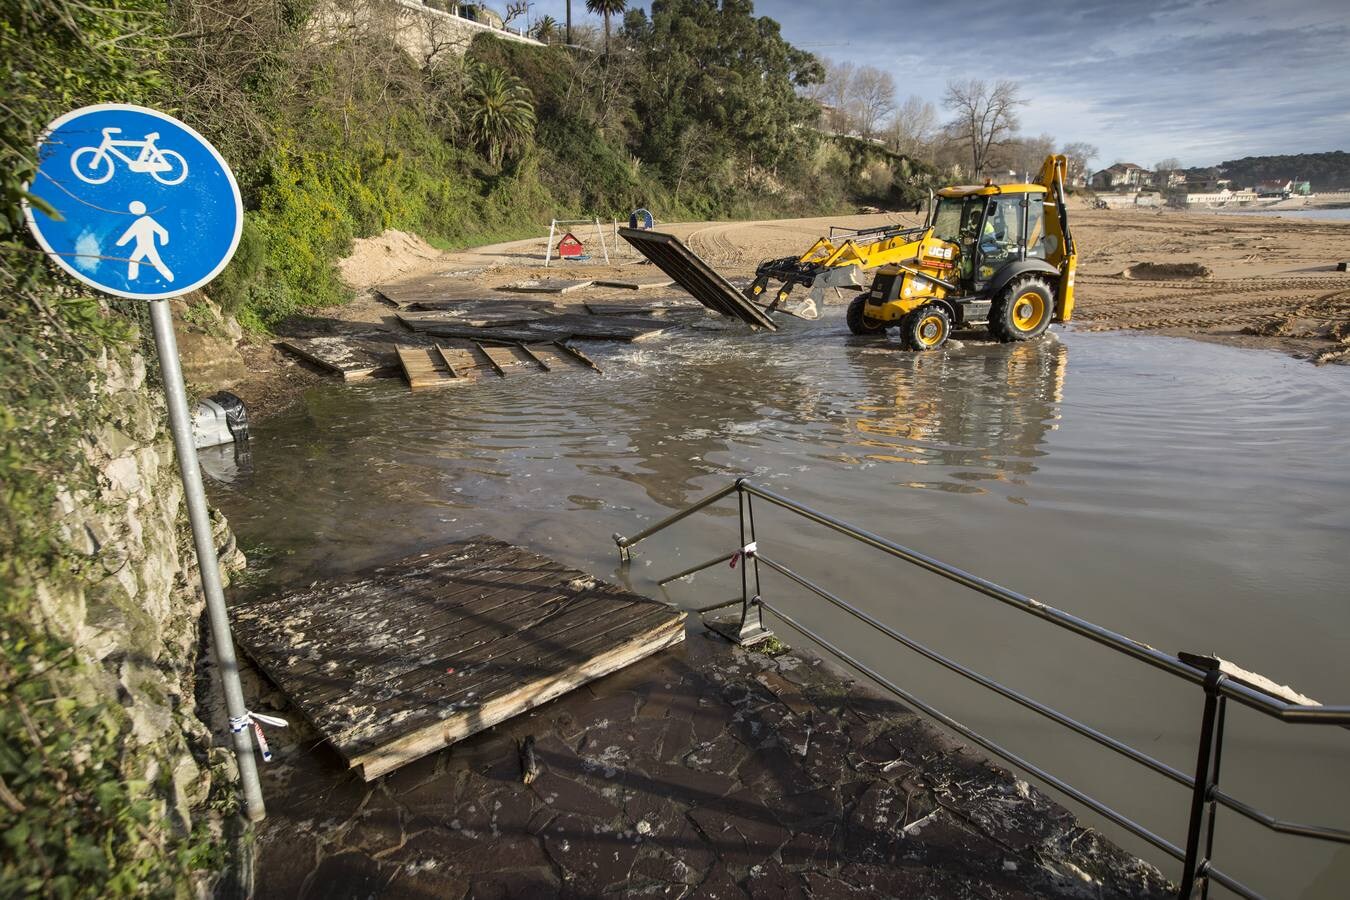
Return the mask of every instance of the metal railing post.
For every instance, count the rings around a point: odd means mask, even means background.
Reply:
[[[1205,696],[1190,813],[1187,832],[1186,849],[1181,878],[1178,883],[1178,895],[1181,900],[1193,898],[1197,880],[1201,882],[1203,897],[1207,896],[1210,863],[1209,849],[1212,845],[1215,810],[1213,791],[1216,786],[1222,734],[1221,725],[1219,686],[1226,676],[1219,670],[1219,660],[1210,658],[1196,659],[1192,660],[1208,669],[1203,685]],[[1202,839],[1207,847],[1202,858],[1201,852]],[[1208,811],[1208,828],[1205,820]]]
[[[742,588],[741,608],[738,620],[708,620],[704,622],[709,629],[742,646],[747,646],[769,638],[773,633],[763,626],[758,590],[759,582],[756,558],[752,510],[747,511],[749,498],[739,478],[735,484],[738,501],[740,549],[732,557],[732,565],[740,563]],[[752,595],[750,591],[750,568],[755,565],[755,582],[756,592]]]

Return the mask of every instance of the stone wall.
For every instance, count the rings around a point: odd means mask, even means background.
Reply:
[[[211,760],[211,736],[199,713],[196,688],[203,606],[173,447],[164,425],[163,402],[148,386],[146,360],[138,352],[120,360],[106,351],[100,364],[107,409],[114,412],[108,421],[92,422],[82,450],[99,476],[96,491],[58,489],[60,535],[92,563],[93,577],[71,582],[37,579],[35,585],[43,619],[52,630],[64,637],[84,660],[85,690],[117,698],[127,717],[126,751],[133,762],[131,775],[159,787],[166,814],[183,832],[192,829],[192,808],[204,802],[210,787],[209,766],[231,761],[227,753]],[[225,574],[244,562],[224,519],[217,515],[213,520]]]
[[[226,862],[222,815],[234,806],[234,760],[227,741],[216,739],[224,720],[204,641],[203,603],[174,451],[167,430],[156,360],[140,352],[136,335],[102,342],[90,338],[83,352],[52,342],[46,371],[31,371],[29,379],[63,380],[73,387],[46,411],[43,426],[12,420],[4,439],[23,461],[0,499],[21,528],[18,543],[3,548],[0,587],[7,597],[0,626],[0,670],[5,690],[0,826],[9,847],[16,833],[27,834],[30,852],[0,859],[0,896],[73,893],[101,896],[201,893]],[[242,568],[243,558],[223,517],[213,519],[224,575]],[[45,506],[12,508],[25,494]],[[104,305],[99,322],[120,318]]]
[[[329,0],[316,10],[310,23],[313,33],[321,40],[326,36],[377,31],[390,35],[397,44],[418,61],[428,60],[445,53],[463,54],[476,37],[485,33],[504,40],[543,47],[541,42],[513,31],[494,27],[425,4],[417,0]]]

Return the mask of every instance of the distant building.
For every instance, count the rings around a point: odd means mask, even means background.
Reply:
[[[1308,196],[1312,194],[1311,183],[1308,181],[1295,181],[1293,184],[1293,194],[1301,196]]]
[[[1132,163],[1117,163],[1105,169],[1094,173],[1090,180],[1092,187],[1099,190],[1134,190],[1152,185],[1152,173],[1148,170]]]
[[[502,16],[493,10],[481,4],[475,3],[460,3],[458,7],[458,16],[497,29],[504,29],[504,21]]]
[[[1275,180],[1261,182],[1252,189],[1260,198],[1287,198],[1293,193],[1293,182]]]

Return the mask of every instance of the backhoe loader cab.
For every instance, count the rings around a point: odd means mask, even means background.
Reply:
[[[1068,227],[1063,188],[1064,156],[1049,156],[1035,183],[951,187],[940,190],[926,230],[911,245],[906,259],[879,268],[870,288],[850,304],[846,320],[855,334],[875,333],[898,325],[906,345],[915,350],[933,350],[945,343],[953,328],[984,324],[999,341],[1029,340],[1043,334],[1052,321],[1067,322],[1071,317],[1076,256]]]

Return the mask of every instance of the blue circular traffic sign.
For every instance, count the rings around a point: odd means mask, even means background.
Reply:
[[[226,266],[238,245],[243,223],[242,200],[232,171],[216,149],[199,133],[171,116],[135,105],[105,104],[81,108],[57,118],[43,134],[38,150],[38,170],[27,190],[57,212],[55,217],[33,204],[26,204],[26,217],[39,244],[67,273],[102,292],[131,299],[162,299],[186,294],[208,283]]]

